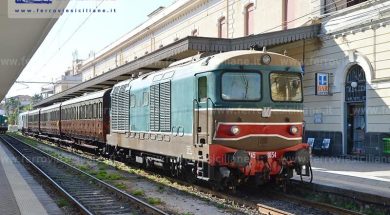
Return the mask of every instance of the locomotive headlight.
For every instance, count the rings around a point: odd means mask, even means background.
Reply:
[[[238,135],[240,131],[239,127],[235,126],[232,126],[230,130],[233,135]]]
[[[264,54],[261,58],[261,64],[267,65],[270,64],[271,60],[271,56],[267,54],[265,56]]]
[[[299,130],[298,127],[294,126],[291,126],[290,129],[290,134],[294,135],[297,134]]]

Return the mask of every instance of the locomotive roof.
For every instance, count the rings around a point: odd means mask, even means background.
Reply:
[[[282,65],[287,66],[296,66],[296,67],[300,66],[299,61],[295,59],[288,56],[272,52],[268,52],[251,50],[240,50],[236,51],[233,51],[216,54],[208,57],[208,66],[218,66],[222,64],[238,64],[257,65],[261,65],[259,56],[267,54],[267,55],[271,56],[271,61],[270,66],[278,66]]]
[[[83,96],[68,100],[60,104],[63,105],[61,106],[73,104],[77,103],[94,99],[103,97],[106,92],[110,90],[111,89],[107,89],[105,90],[104,90],[88,94],[88,95]]]
[[[143,87],[147,83],[151,84],[160,80],[164,80],[165,74],[175,73],[175,71],[182,70],[174,75],[177,76],[185,76],[191,73],[196,73],[200,71],[210,70],[217,69],[221,66],[225,64],[235,65],[239,64],[254,65],[261,65],[260,61],[260,57],[266,54],[270,56],[272,60],[268,66],[273,66],[300,67],[299,61],[293,58],[287,56],[272,52],[267,52],[251,50],[240,50],[238,51],[231,51],[217,54],[213,55],[207,55],[207,53],[201,54],[196,55],[176,62],[172,64],[168,67],[161,70],[156,71],[145,74],[135,79],[130,79],[120,82],[113,87],[114,88],[132,83],[132,88]],[[180,70],[182,69],[189,66],[193,69],[186,69]],[[171,75],[168,79],[172,77]],[[115,93],[114,91],[111,93]]]

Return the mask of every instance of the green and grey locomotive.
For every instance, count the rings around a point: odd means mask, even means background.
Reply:
[[[290,57],[274,53],[248,50],[229,52],[206,56],[199,55],[176,62],[165,69],[147,74],[119,83],[110,91],[104,91],[70,100],[66,102],[42,109],[29,112],[23,118],[27,120],[25,131],[50,137],[68,144],[87,145],[106,156],[116,156],[126,161],[138,163],[143,166],[163,168],[175,176],[182,176],[190,180],[205,180],[217,186],[234,188],[238,185],[250,181],[263,185],[271,180],[282,181],[292,177],[294,171],[299,175],[310,175],[310,159],[309,146],[302,142],[303,130],[303,113],[302,68],[298,61]],[[68,130],[77,127],[77,131]]]
[[[292,178],[294,169],[300,175],[308,175],[309,163],[309,148],[307,144],[302,143],[303,121],[302,69],[298,61],[280,54],[255,51],[233,51],[205,57],[197,56],[175,63],[166,69],[117,84],[113,89],[111,95],[111,132],[107,136],[107,146],[110,152],[114,151],[124,157],[147,166],[155,166],[168,169],[175,175],[183,175],[189,178],[210,181],[215,184],[231,187],[251,179],[258,184],[266,183],[273,178],[280,179]]]

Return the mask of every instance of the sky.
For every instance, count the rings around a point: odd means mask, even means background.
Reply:
[[[73,54],[77,49],[78,57],[82,59],[87,59],[90,52],[93,51],[97,53],[105,47],[112,43],[142,23],[147,20],[147,15],[152,12],[160,6],[168,6],[174,2],[173,0],[71,0],[66,8],[96,8],[98,5],[100,9],[115,9],[116,13],[97,14],[93,14],[89,17],[89,13],[83,14],[65,14],[60,17],[36,52],[31,59],[17,80],[19,81],[42,82],[50,82],[54,81],[61,76],[72,63]],[[33,95],[40,92],[41,87],[48,84],[19,84],[15,83],[9,91],[6,98],[18,95]]]

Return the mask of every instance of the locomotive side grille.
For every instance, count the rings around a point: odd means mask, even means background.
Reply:
[[[111,110],[112,130],[115,131],[128,131],[129,129],[129,94],[126,90],[127,85],[121,85],[123,86],[116,87],[113,91],[111,97],[111,105],[112,103]]]
[[[112,130],[118,130],[118,93],[119,87],[117,87],[113,89],[111,96],[111,122]]]
[[[171,129],[171,81],[153,85],[150,88],[150,131],[158,131],[169,132]]]
[[[167,132],[171,131],[171,82],[169,81],[160,84],[160,131]]]
[[[161,85],[158,84],[150,86],[150,130],[153,131],[159,131],[159,126],[160,108],[160,102],[159,98],[160,90],[160,86]]]

